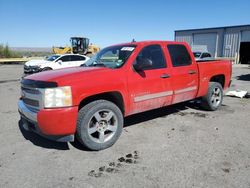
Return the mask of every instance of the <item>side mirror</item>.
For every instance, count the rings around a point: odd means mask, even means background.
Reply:
[[[61,65],[62,64],[62,60],[58,60],[57,63]]]
[[[134,64],[133,65],[134,69],[137,71],[141,71],[146,69],[152,67],[152,60],[151,60],[147,58],[138,58]]]

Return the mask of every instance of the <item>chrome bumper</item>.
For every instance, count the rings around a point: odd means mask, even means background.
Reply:
[[[18,110],[21,116],[24,117],[24,118],[29,120],[35,123],[37,123],[37,113],[32,111],[26,107],[26,106],[22,100],[19,100],[18,103]]]

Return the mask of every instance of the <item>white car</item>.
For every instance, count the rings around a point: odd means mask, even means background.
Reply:
[[[31,60],[25,63],[24,68],[24,73],[27,74],[33,73],[50,70],[65,68],[70,67],[77,67],[85,63],[89,58],[89,57],[83,55],[73,54],[65,54],[63,55],[52,55],[47,58],[43,60]]]
[[[195,51],[197,52],[193,52],[194,56],[196,61],[200,61],[205,60],[203,61],[208,60],[212,60],[212,56],[209,52]]]

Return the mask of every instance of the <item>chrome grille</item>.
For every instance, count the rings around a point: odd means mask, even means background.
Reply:
[[[21,88],[21,97],[24,103],[27,107],[28,108],[33,111],[38,111],[42,108],[43,108],[42,96],[42,92],[41,90],[36,88],[32,88],[26,87],[22,85]]]
[[[38,94],[41,92],[39,90],[35,89],[31,89],[23,87],[21,87],[22,91],[24,91],[31,94]]]
[[[39,107],[39,101],[26,98],[23,98],[23,102],[28,105],[36,107]]]

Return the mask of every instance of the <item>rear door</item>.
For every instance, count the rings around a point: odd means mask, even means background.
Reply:
[[[128,75],[128,84],[131,108],[131,114],[141,112],[148,110],[157,108],[171,104],[172,96],[173,92],[171,87],[171,83],[170,79],[171,79],[169,70],[166,65],[166,61],[162,49],[161,45],[150,45],[143,48],[138,54],[134,63],[140,58],[142,59],[145,58],[152,60],[152,67],[145,69],[141,71],[136,71],[132,68]]]
[[[192,59],[190,55],[191,51],[186,49],[188,48],[184,45],[180,44],[168,44],[167,47],[172,63],[173,68],[172,69],[172,81],[174,94],[173,99],[173,103],[176,103],[193,99],[196,97],[198,90],[198,68],[196,62]]]
[[[71,55],[71,62],[70,62],[72,66],[79,66],[85,62],[86,58],[84,56],[76,55]]]

